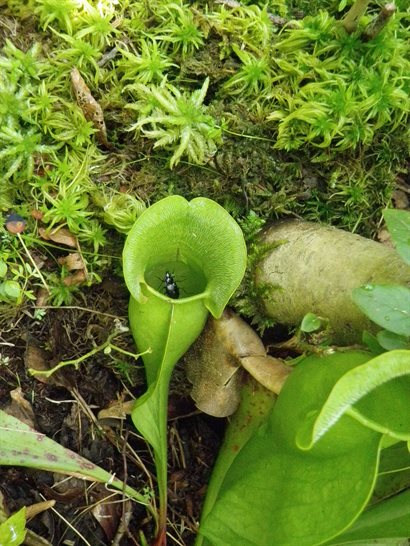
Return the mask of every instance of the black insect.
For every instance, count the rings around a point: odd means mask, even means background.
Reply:
[[[179,288],[172,274],[167,271],[165,274],[163,281],[164,285],[164,293],[170,298],[174,299],[178,299],[179,297]]]

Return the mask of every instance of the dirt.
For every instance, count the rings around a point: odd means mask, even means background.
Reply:
[[[89,459],[140,491],[155,483],[155,469],[146,444],[138,437],[130,419],[98,420],[98,413],[123,397],[138,397],[145,389],[143,366],[121,356],[122,374],[112,356],[99,352],[86,360],[77,368],[68,365],[47,380],[29,375],[26,368],[49,368],[61,361],[80,357],[105,341],[117,319],[126,324],[128,297],[119,279],[107,279],[99,286],[81,291],[81,300],[70,308],[48,309],[41,320],[36,320],[30,307],[21,308],[14,313],[1,313],[0,336],[0,408],[26,420],[39,431],[66,447]],[[142,506],[124,501],[119,494],[113,497],[103,486],[74,478],[26,468],[4,467],[0,477],[0,488],[8,512],[46,500],[56,500],[54,508],[34,517],[28,524],[29,529],[48,540],[53,546],[89,544],[93,546],[116,544],[120,546],[141,544],[140,531],[150,541],[153,537],[153,523]],[[169,406],[169,477],[168,544],[193,545],[209,476],[223,435],[224,421],[210,418],[196,410],[188,394],[189,388],[182,369],[178,369],[172,382]],[[115,340],[115,344],[128,351],[136,351],[131,335],[126,332]],[[26,403],[11,403],[10,392],[19,387]]]

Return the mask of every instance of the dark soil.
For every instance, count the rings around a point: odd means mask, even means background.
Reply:
[[[144,373],[141,365],[121,356],[121,362],[99,351],[78,367],[67,366],[47,380],[34,378],[27,373],[27,368],[51,367],[63,360],[71,360],[87,353],[102,343],[113,330],[115,319],[126,323],[128,297],[117,279],[108,279],[98,287],[82,291],[82,300],[70,308],[48,309],[41,321],[33,318],[33,309],[23,307],[14,313],[4,311],[0,316],[1,365],[0,370],[0,408],[23,420],[62,445],[89,459],[140,491],[155,484],[155,470],[146,444],[138,437],[130,419],[98,419],[98,412],[121,398],[131,399],[145,391]],[[4,467],[0,477],[0,490],[3,494],[8,512],[46,500],[55,500],[54,511],[47,510],[29,522],[28,528],[49,541],[53,546],[89,544],[93,546],[116,544],[121,546],[139,544],[141,530],[149,542],[153,537],[153,523],[143,507],[136,503],[124,502],[120,495],[113,496],[103,485],[27,468]],[[188,546],[193,544],[206,487],[223,432],[223,422],[197,412],[188,394],[189,388],[182,369],[178,369],[171,387],[169,410],[169,544]],[[126,332],[116,338],[115,343],[128,351],[136,351],[131,335]],[[30,409],[18,403],[11,403],[10,392],[20,387]]]

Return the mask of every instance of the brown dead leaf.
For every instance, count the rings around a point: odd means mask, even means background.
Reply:
[[[50,294],[49,294],[48,290],[43,287],[41,287],[37,290],[36,297],[36,307],[43,307],[47,302],[48,298]]]
[[[24,356],[24,362],[26,370],[31,369],[38,372],[48,371],[54,366],[55,362],[52,362],[51,354],[39,347],[28,342]],[[62,386],[66,388],[71,387],[61,371],[58,371],[49,377],[44,375],[34,374],[34,376],[39,382],[52,385]]]
[[[227,319],[225,313],[220,320],[209,319],[205,328],[199,339],[188,352],[185,359],[185,365],[188,378],[193,385],[191,395],[199,410],[216,417],[222,417],[230,415],[236,411],[240,401],[240,388],[241,382],[239,362],[234,358],[227,344],[228,335],[221,323],[226,323]]]
[[[12,416],[18,419],[26,424],[32,428],[36,428],[36,421],[35,417],[34,412],[30,403],[25,399],[21,388],[19,387],[10,392],[11,402],[3,409],[7,414]]]
[[[120,523],[121,513],[118,502],[113,502],[105,501],[104,498],[113,495],[105,490],[105,494],[98,501],[94,506],[91,511],[92,514],[103,530],[110,544],[114,537]]]
[[[63,284],[66,286],[75,286],[81,284],[87,280],[87,275],[85,271],[81,270],[72,275],[69,275],[63,279]]]
[[[407,195],[403,190],[397,189],[393,191],[392,195],[392,199],[394,204],[394,208],[399,209],[407,209],[409,206],[409,199]]]
[[[122,399],[111,402],[109,406],[99,411],[98,416],[97,415],[99,421],[103,420],[118,419],[126,419],[127,416],[130,415],[133,408],[135,404],[135,400],[124,401],[123,397],[120,398]]]
[[[76,237],[66,228],[57,228],[49,231],[44,228],[40,227],[39,232],[40,235],[44,240],[48,240],[53,242],[74,248],[78,248],[78,241]]]
[[[280,359],[267,355],[259,355],[241,358],[241,364],[255,380],[256,380],[267,389],[275,394],[279,394],[288,376],[291,372],[292,368],[284,364]]]
[[[221,417],[229,415],[235,411],[239,403],[241,383],[241,369],[243,368],[267,389],[278,394],[291,370],[281,360],[267,355],[262,341],[253,329],[232,311],[226,309],[219,320],[209,319],[206,327],[199,339],[187,354],[185,359],[188,378],[193,385],[191,395],[199,409],[211,415]]]
[[[71,72],[71,80],[76,100],[83,113],[85,118],[93,124],[97,131],[96,136],[99,143],[110,149],[111,145],[107,139],[107,135],[103,111],[98,102],[96,101],[77,68],[73,68]]]
[[[24,360],[26,369],[30,368],[37,371],[48,371],[50,368],[49,363],[50,357],[48,353],[44,350],[34,345],[28,344],[25,351]],[[45,383],[50,383],[50,378],[46,378],[45,376],[38,375],[40,376],[36,376],[39,381]]]
[[[79,270],[85,270],[84,263],[81,254],[77,252],[75,252],[67,255],[58,259],[58,263],[63,266],[65,266],[68,271]]]
[[[41,502],[40,502],[27,506],[26,507],[26,516],[27,520],[30,520],[39,514],[47,510],[55,505],[56,501],[54,500],[49,500]]]

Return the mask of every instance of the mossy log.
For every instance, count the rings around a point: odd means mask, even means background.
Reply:
[[[261,243],[271,248],[264,256],[255,269],[255,283],[261,294],[261,302],[266,314],[276,322],[292,326],[299,325],[304,315],[310,311],[328,319],[333,333],[332,342],[339,344],[348,344],[360,341],[363,330],[374,331],[375,326],[368,320],[354,303],[351,296],[353,289],[366,284],[400,284],[410,286],[410,267],[404,263],[394,249],[352,233],[331,227],[298,220],[288,220],[279,222],[265,230]]]

